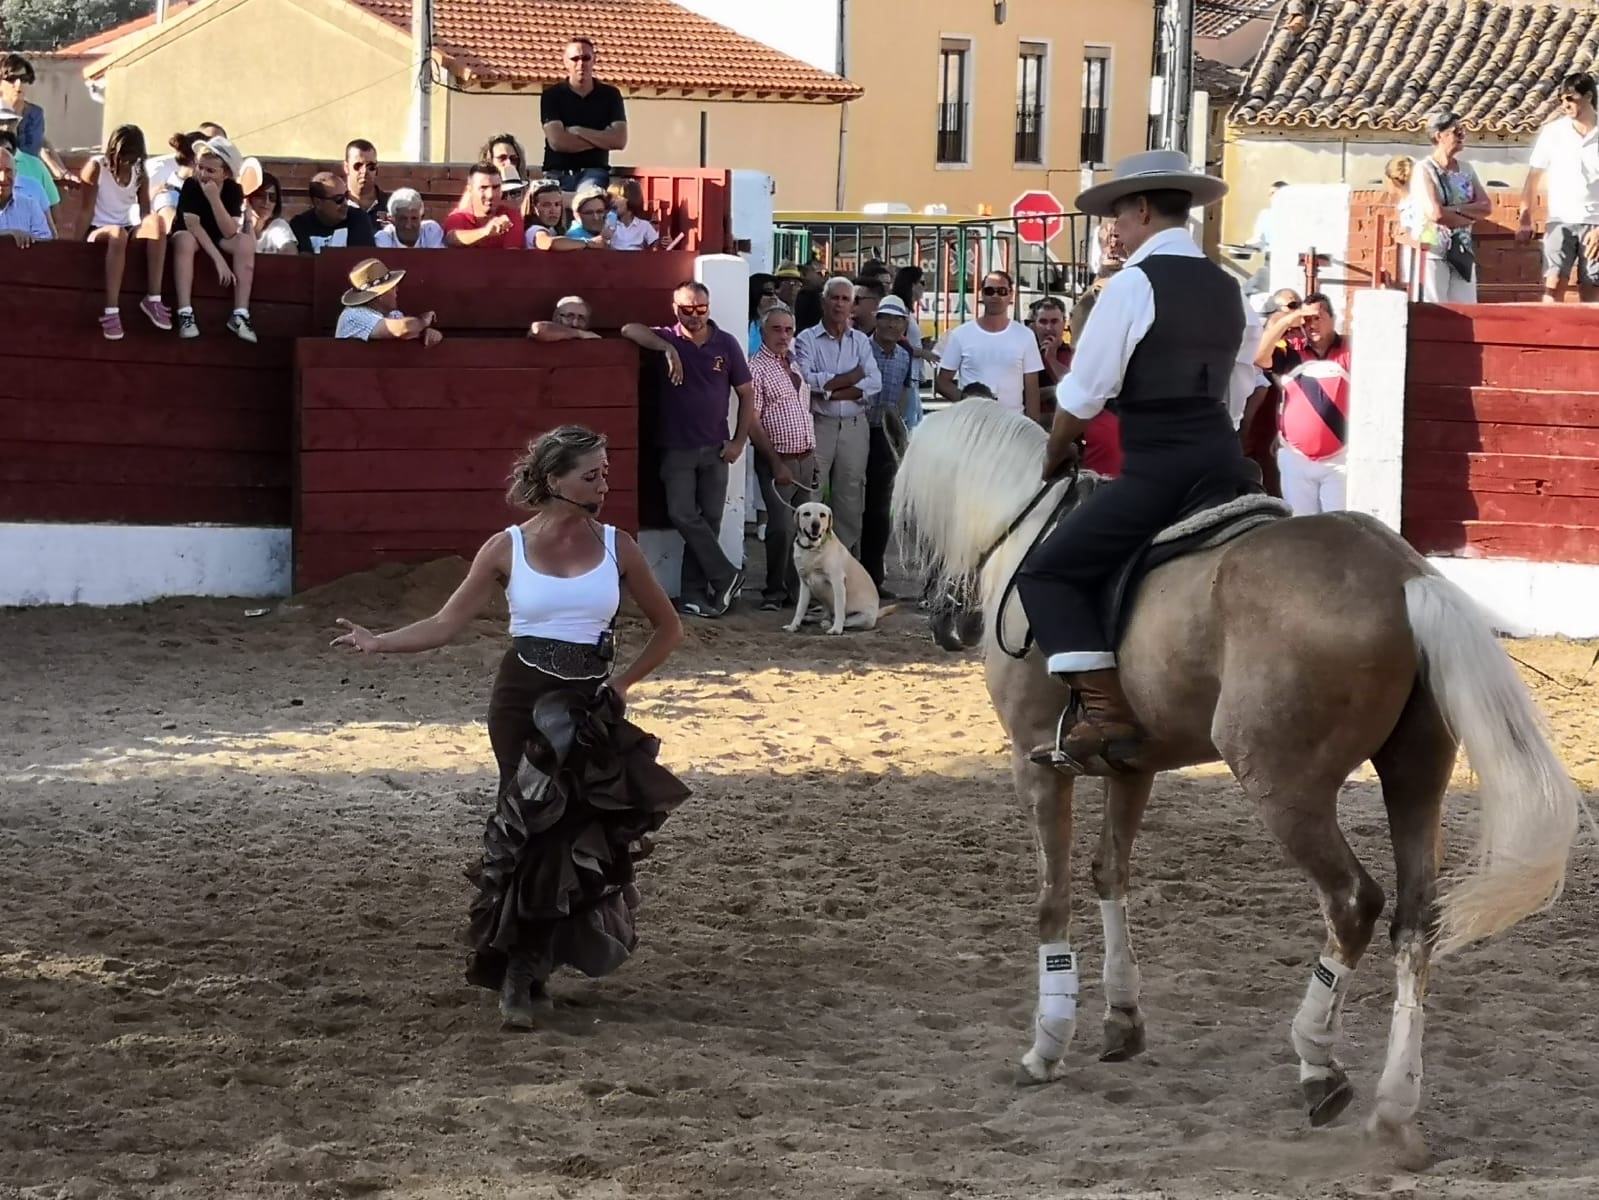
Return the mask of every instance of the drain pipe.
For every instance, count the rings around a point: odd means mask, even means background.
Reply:
[[[846,100],[840,106],[840,117],[836,171],[835,209],[840,212],[845,211],[848,133],[850,101]],[[836,74],[847,80],[849,67],[848,40],[850,0],[839,0],[838,6]]]

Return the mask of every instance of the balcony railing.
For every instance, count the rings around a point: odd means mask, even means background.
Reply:
[[[969,125],[969,105],[964,103],[946,103],[939,106],[936,162],[944,164],[962,164],[967,162],[967,132]]]
[[[1014,161],[1018,163],[1042,163],[1042,139],[1043,113],[1039,107],[1022,107],[1017,110],[1014,155]]]

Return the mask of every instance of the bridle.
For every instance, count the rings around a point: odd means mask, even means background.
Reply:
[[[993,615],[996,644],[1009,657],[1019,660],[1027,656],[1033,643],[1031,627],[1027,628],[1020,650],[1013,650],[1004,643],[1003,615],[1015,589],[1021,564],[1054,529],[1063,513],[1075,501],[1080,477],[1080,463],[1074,463],[1067,478],[1067,485],[1047,520],[1042,524],[1006,585]],[[980,557],[973,572],[973,577],[979,577],[990,559],[1021,526],[1056,485],[1057,480],[1046,480],[1028,503]]]

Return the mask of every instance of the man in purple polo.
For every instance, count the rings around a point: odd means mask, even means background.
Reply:
[[[737,463],[745,447],[754,417],[751,377],[739,339],[719,329],[709,317],[709,290],[699,282],[680,283],[672,295],[677,324],[653,329],[641,324],[626,324],[620,333],[643,349],[663,353],[668,367],[659,397],[658,445],[669,520],[685,541],[678,610],[692,616],[719,617],[729,610],[743,580],[743,571],[728,560],[718,542],[725,506],[730,464]],[[738,396],[737,423],[730,439],[728,425],[728,395],[731,388]]]

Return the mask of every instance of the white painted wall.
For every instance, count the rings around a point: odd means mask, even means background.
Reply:
[[[1304,272],[1298,257],[1312,249],[1330,260],[1320,269],[1328,280],[1346,279],[1351,188],[1345,184],[1291,185],[1278,190],[1272,207],[1273,223],[1268,290],[1273,292],[1286,288],[1301,291],[1304,286]],[[1344,311],[1345,287],[1329,282],[1321,287],[1332,302],[1336,314]]]
[[[0,523],[0,606],[136,604],[171,596],[285,596],[291,591],[291,533],[289,529],[198,526],[75,525],[46,523]]]
[[[834,72],[838,66],[839,0],[731,0],[679,0],[682,6],[825,71]],[[862,2],[886,4],[891,0],[856,0]]]
[[[774,272],[773,243],[775,183],[771,175],[753,170],[736,169],[731,172],[731,197],[733,236],[737,243],[748,243],[749,249],[742,252],[752,274]]]

